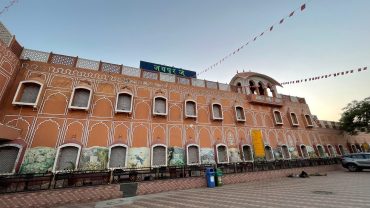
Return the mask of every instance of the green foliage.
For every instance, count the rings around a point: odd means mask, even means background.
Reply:
[[[357,132],[363,132],[370,133],[370,97],[368,97],[361,101],[353,101],[350,103],[344,108],[343,107],[344,112],[342,114],[340,121],[340,128],[348,133],[352,135],[355,135],[359,133]]]

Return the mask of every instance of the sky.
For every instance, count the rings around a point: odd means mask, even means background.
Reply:
[[[134,0],[130,1],[66,0],[35,0],[31,1],[19,0],[10,9],[1,15],[0,19],[23,46],[27,48],[85,58],[130,66],[139,67],[140,60],[173,66],[200,72],[256,36],[307,1],[297,0],[190,0],[186,1],[172,0]],[[294,80],[369,66],[370,58],[370,1],[366,0],[347,1],[343,0],[310,0],[303,12],[296,12],[294,16],[253,42],[212,70],[200,75],[199,78],[226,83],[230,81],[237,71],[252,71],[265,74],[281,82]],[[300,84],[288,85],[278,89],[278,93],[306,98],[312,114],[323,120],[339,120],[343,107],[353,100],[360,100],[370,96],[370,70],[363,72]],[[0,0],[0,9],[8,4],[9,0]]]

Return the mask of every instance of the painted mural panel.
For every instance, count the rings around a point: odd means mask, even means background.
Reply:
[[[131,147],[133,148],[129,148],[128,155],[128,168],[133,168],[150,167],[150,148],[144,147]]]
[[[309,158],[317,158],[317,156],[313,147],[309,146],[306,146],[306,149],[309,156]]]
[[[265,157],[264,143],[263,140],[262,135],[262,131],[259,129],[255,129],[251,130],[251,136],[253,144],[254,154],[255,160],[262,159],[266,158]]]
[[[291,156],[291,159],[298,159],[299,158],[299,154],[296,148],[294,147],[288,147],[289,152]]]
[[[108,148],[104,147],[92,147],[90,148],[83,148],[82,151],[79,165],[79,169],[86,170],[102,170],[107,168],[108,154]]]
[[[201,163],[204,164],[215,164],[216,162],[215,163],[215,158],[214,149],[212,148],[201,148],[200,151],[201,159]]]
[[[171,166],[181,166],[185,164],[185,150],[183,148],[173,147],[169,147],[168,150],[168,165]]]
[[[51,172],[53,167],[56,154],[56,150],[54,148],[46,147],[37,147],[35,148],[31,148],[27,150],[22,164],[20,169],[20,173],[40,173]]]
[[[240,150],[237,148],[230,148],[228,149],[229,151],[229,160],[231,163],[234,162],[242,162],[241,157]]]
[[[273,148],[274,157],[276,160],[280,160],[284,159],[283,156],[283,154],[281,146],[277,146],[274,150]]]

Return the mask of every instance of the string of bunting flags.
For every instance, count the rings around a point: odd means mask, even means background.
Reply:
[[[335,77],[352,74],[356,71],[358,72],[362,72],[367,70],[367,67],[362,67],[364,68],[359,68],[356,70],[351,70],[334,73],[332,73],[324,75],[316,76],[309,78],[301,79],[293,81],[282,82],[281,85],[297,84],[300,83],[313,81],[321,79],[332,78],[330,77]]]
[[[11,7],[16,3],[17,3],[18,0],[12,0],[0,11],[0,15],[1,15],[7,11],[8,11],[10,7]]]
[[[269,32],[272,32],[275,27],[276,29],[276,26],[280,25],[289,18],[291,18],[300,11],[302,12],[303,11],[307,8],[306,7],[307,2],[303,4],[298,8],[289,13],[288,15],[284,17],[279,21],[275,23],[269,27],[264,31],[260,33],[238,48],[212,65],[205,69],[197,73],[197,75],[199,75],[204,73],[208,71],[213,69],[222,63],[227,59],[236,54],[246,47],[248,45],[253,42],[254,42],[260,37]]]

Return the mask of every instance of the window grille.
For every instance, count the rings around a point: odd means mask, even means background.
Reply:
[[[16,160],[18,156],[19,150],[19,148],[12,146],[3,146],[5,147],[0,147],[0,174],[3,173],[12,173],[13,170],[15,165]]]
[[[127,148],[122,146],[114,146],[116,147],[112,147],[111,150],[109,165],[110,168],[121,167],[125,167],[126,165],[126,156]]]
[[[76,163],[79,149],[77,147],[71,146],[67,146],[60,149],[58,162],[56,170],[72,170],[76,169]]]
[[[41,86],[37,84],[33,83],[23,83],[24,87],[23,92],[20,99],[20,102],[27,103],[35,103],[37,99],[39,92],[41,88]]]
[[[88,107],[88,104],[90,96],[90,90],[79,88],[77,89],[75,89],[72,105],[74,107]]]

